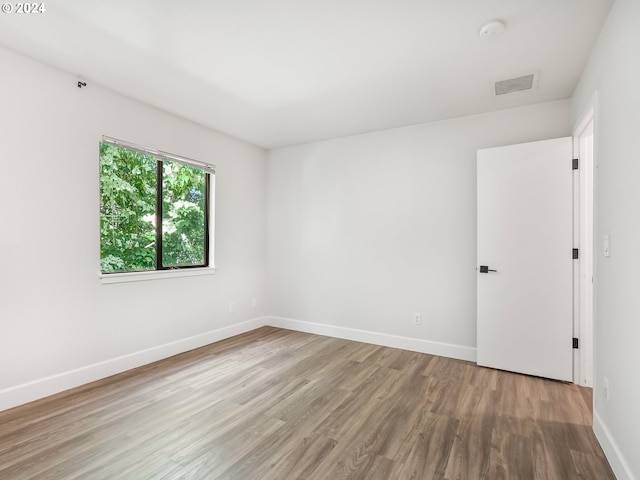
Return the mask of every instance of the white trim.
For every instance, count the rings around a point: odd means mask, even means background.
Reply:
[[[574,135],[572,139],[573,148],[572,159],[578,159],[579,169],[572,172],[573,218],[572,242],[573,248],[578,249],[579,253],[578,261],[572,263],[572,291],[573,299],[572,326],[573,338],[579,338],[580,348],[572,350],[572,364],[573,362],[572,383],[585,386],[581,378],[584,374],[581,359],[582,353],[587,346],[587,342],[581,335],[581,320],[584,312],[581,307],[581,303],[583,299],[582,290],[582,284],[580,277],[581,269],[584,263],[585,251],[582,247],[583,245],[581,233],[581,228],[583,224],[581,213],[584,206],[581,197],[583,191],[581,181],[584,176],[582,171],[584,167],[580,154],[579,143],[580,145],[580,138]]]
[[[606,425],[596,411],[594,411],[593,418],[593,430],[604,452],[606,457],[618,480],[639,480],[634,475],[630,467]]]
[[[265,326],[270,326],[368,343],[475,362],[476,358],[476,348],[412,338],[370,331],[271,316],[266,316],[253,319],[168,343],[68,371],[5,389],[0,391],[0,411],[8,409],[135,368]]]
[[[476,348],[425,340],[345,327],[271,316],[267,318],[267,325],[282,328],[356,341],[424,353],[476,362]]]
[[[597,90],[596,90],[590,99],[574,129],[574,136],[584,131],[585,129],[592,120],[595,120],[596,112],[598,104],[598,100],[599,94]]]
[[[110,376],[163,359],[259,328],[265,325],[265,316],[253,319],[168,343],[93,364],[73,370],[5,389],[0,391],[0,411],[5,410]]]
[[[575,296],[574,335],[580,339],[580,348],[574,352],[574,383],[583,386],[594,387],[594,340],[593,336],[594,316],[594,280],[595,272],[594,251],[595,213],[594,208],[595,140],[595,124],[597,105],[597,92],[595,92],[581,118],[574,129],[574,154],[579,160],[579,169],[576,177],[576,199],[574,240],[580,249],[580,257],[575,274],[574,292]]]
[[[100,272],[99,277],[102,284],[108,284],[132,282],[183,277],[209,275],[215,274],[217,268],[213,267],[203,267],[201,268],[193,268],[170,270],[157,270],[141,272],[113,273],[106,274]]]

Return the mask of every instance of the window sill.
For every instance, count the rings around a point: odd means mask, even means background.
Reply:
[[[100,273],[99,277],[102,284],[108,284],[134,282],[154,280],[173,278],[196,276],[209,275],[215,274],[217,268],[213,267],[205,267],[203,268],[192,268],[176,270],[151,271],[145,272],[116,273],[106,274]]]

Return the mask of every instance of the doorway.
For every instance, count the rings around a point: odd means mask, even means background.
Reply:
[[[571,262],[569,274],[573,276],[573,282],[569,281],[569,289],[566,293],[570,304],[573,291],[573,308],[568,307],[568,331],[564,338],[570,337],[571,331],[580,344],[568,356],[569,373],[560,375],[545,373],[525,368],[510,366],[517,365],[519,356],[529,360],[534,359],[536,364],[544,363],[541,356],[536,357],[532,352],[525,352],[513,333],[513,341],[508,344],[501,339],[495,340],[495,332],[502,332],[502,337],[512,329],[518,333],[526,332],[530,344],[535,332],[514,325],[513,318],[524,318],[520,311],[518,315],[501,315],[507,319],[499,325],[494,324],[499,315],[492,311],[488,315],[486,305],[496,305],[485,301],[487,287],[499,284],[500,275],[497,268],[479,267],[479,273],[486,273],[479,276],[478,291],[478,363],[509,370],[568,380],[580,386],[593,387],[593,363],[594,349],[593,345],[594,305],[594,232],[595,108],[591,106],[569,140],[568,159],[573,149],[573,158],[578,160],[578,168],[574,170],[568,185],[569,191],[573,190],[571,204],[566,225],[570,224],[573,216],[573,228],[569,230],[569,241],[578,254],[578,261]],[[498,229],[483,217],[481,222],[481,183],[479,179],[479,215],[478,260],[496,262],[496,256],[482,250],[482,232],[483,228],[493,235]],[[514,158],[526,158],[525,152],[511,152],[512,149],[545,145],[546,141],[478,151],[479,157],[492,155],[504,149],[509,165],[515,165]],[[491,186],[489,198],[494,198],[497,187],[513,186],[516,182],[511,178]],[[541,259],[524,269],[527,273],[527,281],[531,280],[531,274],[541,263]],[[550,358],[548,354],[549,344],[546,338],[540,341],[540,352],[547,352],[545,358]],[[524,192],[529,183],[515,189],[516,198]],[[524,240],[534,237],[536,231],[548,231],[546,225],[544,229],[534,229]],[[502,292],[495,298],[516,298],[513,294],[506,295]],[[509,205],[508,209],[512,209],[513,201],[503,202],[502,205]],[[550,316],[546,311],[544,315],[534,315],[538,318],[546,318]],[[552,296],[547,294],[543,303],[547,304]],[[543,330],[552,332],[554,323]],[[539,282],[537,287],[528,290],[540,291]],[[559,210],[554,207],[552,217]],[[525,224],[518,231],[525,232]],[[554,206],[562,203],[555,199]],[[554,292],[563,290],[555,287]],[[558,235],[553,236],[555,244]],[[487,317],[494,323],[487,323]],[[558,353],[564,347],[558,346]],[[555,178],[562,174],[557,171]],[[500,345],[507,345],[501,350]],[[480,178],[480,162],[478,168]],[[520,244],[528,243],[522,240]],[[509,224],[514,225],[513,219]],[[506,193],[513,195],[513,191]],[[524,302],[515,302],[519,305]]]

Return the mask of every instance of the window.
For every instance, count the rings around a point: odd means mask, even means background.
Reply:
[[[105,137],[100,144],[100,250],[101,272],[105,274],[180,269],[209,266],[209,214],[210,176],[214,173],[213,166]]]

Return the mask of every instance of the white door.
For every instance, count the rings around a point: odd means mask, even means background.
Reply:
[[[478,260],[477,289],[477,360],[479,365],[538,376],[568,381],[572,381],[572,307],[573,303],[572,212],[572,138],[558,139],[479,150],[477,157],[477,223]]]

